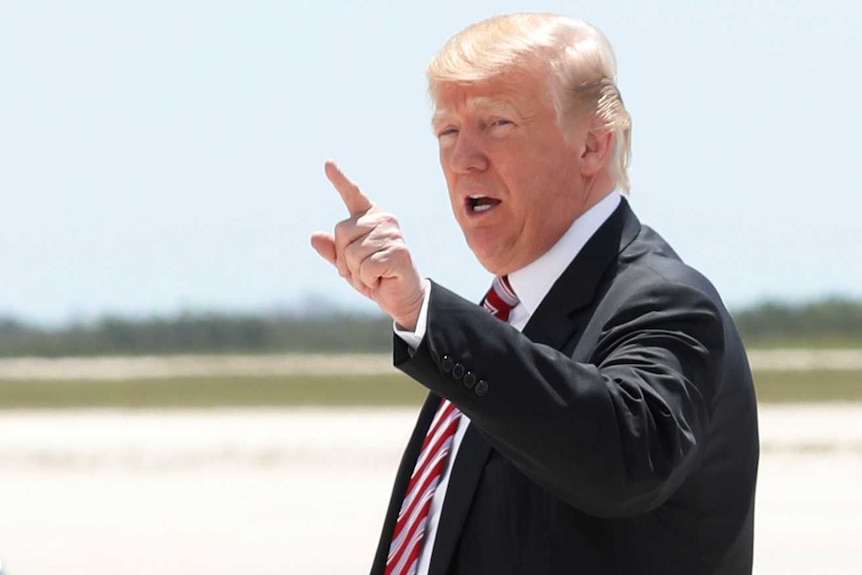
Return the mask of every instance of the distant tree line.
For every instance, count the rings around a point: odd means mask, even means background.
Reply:
[[[741,310],[733,314],[739,328],[747,343],[759,345],[782,344],[789,345],[795,344],[815,346],[851,346],[862,347],[862,301],[846,298],[832,297],[817,301],[799,304],[767,302]]]
[[[271,316],[210,313],[200,313],[164,318],[133,319],[118,317],[107,317],[94,322],[54,328],[44,328],[9,319],[0,319],[0,357],[32,356],[47,357],[109,355],[256,353],[355,352],[380,352],[391,347],[391,321],[381,315],[349,314],[310,316],[275,315]]]
[[[388,352],[392,337],[391,320],[381,314],[363,314],[339,312],[325,312],[318,315],[280,313],[272,314],[183,313],[178,316],[140,319],[107,316],[97,321],[47,328],[8,318],[0,318],[0,357],[40,356],[44,357],[108,355],[348,352],[365,353]],[[737,311],[733,314],[748,345],[829,345],[833,346],[862,345],[862,301],[834,298],[804,304],[764,303]]]

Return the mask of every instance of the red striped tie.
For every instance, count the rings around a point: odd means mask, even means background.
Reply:
[[[427,523],[430,504],[445,468],[460,418],[461,412],[447,399],[443,399],[428,430],[397,519],[386,565],[385,575],[415,575]],[[519,303],[507,279],[504,275],[495,279],[482,304],[485,309],[502,321],[508,321],[510,311]]]
[[[507,276],[501,277],[495,277],[491,288],[486,295],[482,304],[487,311],[502,321],[508,322],[510,311],[520,302],[510,284]]]

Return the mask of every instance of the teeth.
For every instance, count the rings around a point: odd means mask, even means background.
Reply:
[[[479,194],[473,194],[475,195],[470,195],[469,198],[473,200],[476,200],[487,197],[487,196]]]
[[[483,212],[488,210],[492,208],[493,206],[489,204],[487,204],[483,205],[475,206],[474,209],[475,212]]]

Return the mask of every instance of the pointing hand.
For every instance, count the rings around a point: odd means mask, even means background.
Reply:
[[[326,176],[339,193],[350,215],[335,226],[334,234],[319,232],[312,234],[311,244],[319,254],[337,268],[340,274],[358,291],[378,304],[383,311],[392,317],[399,326],[407,330],[414,330],[427,289],[427,281],[422,278],[412,259],[396,218],[380,209],[361,189],[344,174],[334,161],[330,160],[325,163]]]

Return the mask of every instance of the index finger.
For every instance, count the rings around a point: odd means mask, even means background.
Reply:
[[[325,164],[325,172],[327,177],[339,193],[352,218],[353,217],[364,214],[374,206],[373,202],[367,197],[353,181],[349,179],[333,160],[327,160]]]

